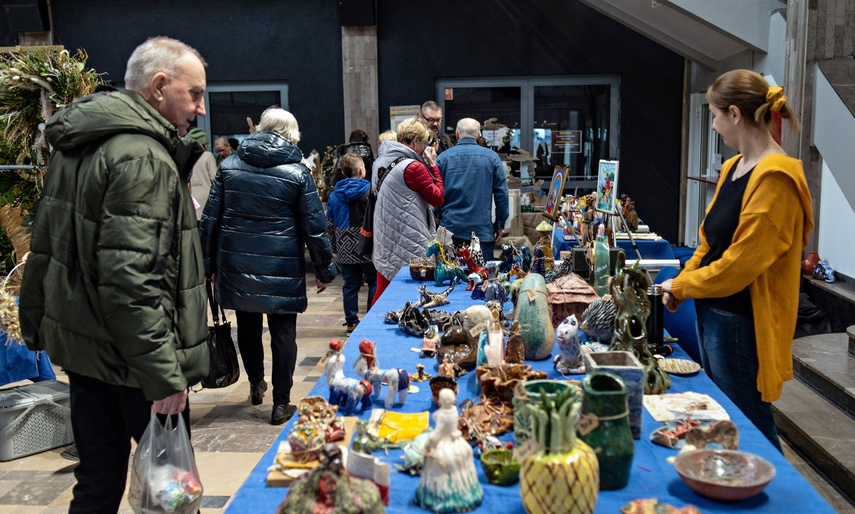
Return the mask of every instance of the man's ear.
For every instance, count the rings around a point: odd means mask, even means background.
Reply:
[[[151,94],[154,99],[158,101],[163,101],[163,88],[168,84],[169,80],[168,76],[163,72],[156,72],[151,78],[149,83],[150,87]]]

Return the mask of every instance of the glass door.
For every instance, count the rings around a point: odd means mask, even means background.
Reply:
[[[534,144],[536,149],[533,155],[538,158],[535,175],[540,178],[551,178],[556,165],[569,167],[570,175],[582,180],[592,181],[596,178],[598,160],[611,158],[609,146],[610,130],[610,86],[601,84],[592,85],[552,85],[534,86],[533,93],[534,110],[533,127]]]
[[[704,93],[694,93],[690,98],[691,114],[689,132],[689,148],[686,193],[684,242],[688,247],[698,247],[698,230],[705,216],[706,208],[714,196],[723,161],[735,155],[736,151],[724,145],[720,137],[712,128],[713,117]]]
[[[485,86],[483,87],[455,87],[446,97],[443,113],[445,134],[454,140],[457,121],[463,118],[474,118],[483,124],[482,134],[488,146],[500,153],[507,154],[513,148],[520,148],[521,100],[521,90],[520,86],[496,87]]]
[[[597,166],[600,159],[619,159],[620,80],[618,76],[604,75],[600,76],[555,77],[518,77],[463,79],[445,79],[437,81],[437,96],[442,107],[446,133],[453,135],[457,121],[465,117],[475,118],[486,126],[481,132],[489,145],[505,158],[508,154],[526,152],[534,162],[521,171],[519,162],[509,162],[513,174],[524,179],[544,179],[547,188],[556,165],[569,166],[571,171],[564,190],[581,194],[595,190]]]

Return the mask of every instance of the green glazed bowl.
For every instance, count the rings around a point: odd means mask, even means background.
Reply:
[[[513,450],[501,449],[491,449],[482,453],[480,459],[483,471],[489,484],[505,486],[511,485],[518,481],[520,469],[520,464],[514,457]]]

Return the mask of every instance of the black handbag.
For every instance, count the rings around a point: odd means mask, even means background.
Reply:
[[[231,323],[227,321],[223,309],[218,306],[213,293],[211,283],[208,279],[206,286],[210,308],[212,312],[213,326],[208,326],[207,343],[209,351],[210,365],[209,375],[202,382],[202,387],[211,389],[227,387],[233,384],[239,379],[240,371],[237,355],[231,333]],[[220,323],[218,311],[223,315],[223,324]]]

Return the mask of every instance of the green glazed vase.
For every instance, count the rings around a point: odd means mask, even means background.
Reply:
[[[634,444],[628,418],[627,388],[619,376],[607,372],[593,372],[583,379],[581,385],[583,391],[582,414],[578,426],[579,438],[590,446],[598,457],[600,473],[600,490],[621,489],[627,485],[634,455]],[[586,418],[596,421],[596,428],[584,435]]]

